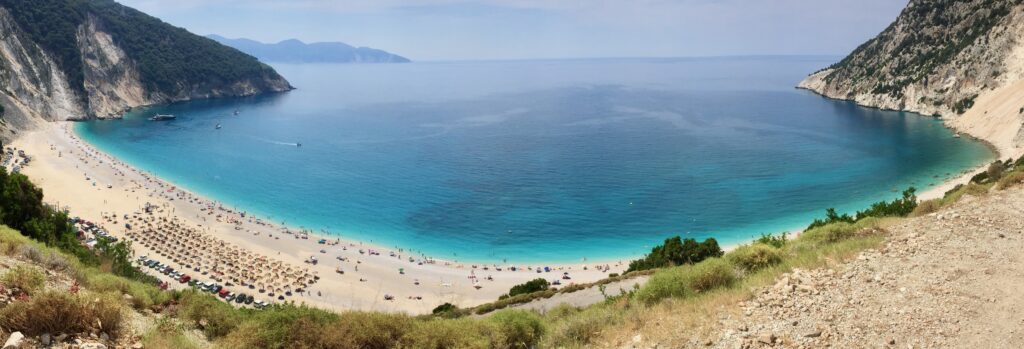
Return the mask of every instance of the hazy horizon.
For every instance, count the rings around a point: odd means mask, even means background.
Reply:
[[[369,2],[314,0],[299,0],[282,3],[268,0],[243,1],[237,0],[119,0],[124,4],[201,35],[215,34],[230,38],[245,38],[270,43],[293,38],[308,42],[340,41],[351,45],[378,48],[419,61],[437,61],[670,57],[801,56],[843,56],[885,28],[907,3],[903,0],[783,0],[768,2],[729,0],[718,1],[702,0],[581,1],[437,0],[389,0]]]

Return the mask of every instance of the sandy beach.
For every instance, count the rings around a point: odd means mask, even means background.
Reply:
[[[122,238],[135,237],[132,247],[136,255],[154,257],[202,281],[212,281],[213,269],[209,277],[191,273],[192,268],[185,268],[187,258],[205,258],[205,263],[220,263],[216,266],[203,264],[220,272],[222,280],[260,278],[256,285],[284,276],[260,269],[273,265],[283,270],[290,269],[287,279],[280,282],[291,284],[301,278],[299,274],[319,278],[307,286],[284,300],[338,310],[369,310],[422,314],[445,302],[465,307],[493,301],[514,285],[539,277],[552,281],[558,279],[564,284],[591,282],[626,269],[622,262],[549,265],[488,265],[439,260],[394,249],[326,237],[327,243],[318,243],[321,237],[272,224],[259,218],[233,211],[134,168],[97,150],[76,137],[69,122],[57,122],[23,134],[12,145],[32,157],[32,163],[20,170],[45,192],[45,202],[70,210],[70,215],[100,224],[113,235]],[[243,292],[269,302],[270,298],[238,283],[226,288],[233,292]],[[540,266],[550,266],[553,270],[537,273]],[[320,262],[315,265],[307,262],[312,256]],[[181,257],[180,263],[171,262],[171,256]],[[213,260],[218,256],[229,256],[229,260]],[[185,286],[175,281],[170,284],[180,288]],[[196,241],[180,242],[183,236]],[[236,272],[257,275],[239,276]],[[562,280],[566,272],[571,279]],[[302,287],[288,286],[291,291]],[[345,274],[336,273],[339,267]]]

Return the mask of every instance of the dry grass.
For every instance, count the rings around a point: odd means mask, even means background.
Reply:
[[[184,334],[184,330],[179,324],[168,318],[161,318],[154,327],[145,333],[142,337],[142,343],[144,348],[153,349],[194,349],[199,347]]]
[[[741,246],[732,251],[726,256],[729,262],[739,267],[747,272],[755,271],[781,263],[783,257],[779,249],[765,244],[756,244]]]
[[[1006,174],[1000,179],[996,185],[996,189],[1000,190],[1004,190],[1024,183],[1024,171],[1016,170],[1017,171],[1010,172]]]
[[[17,289],[29,295],[34,294],[45,286],[46,278],[44,274],[36,268],[28,265],[19,265],[5,272],[0,279],[0,283],[9,288]]]
[[[48,290],[21,301],[16,301],[0,309],[0,326],[9,331],[19,331],[32,336],[48,333],[77,333],[102,332],[115,337],[121,329],[124,314],[119,296],[112,294],[73,294],[63,291]]]
[[[147,284],[111,274],[102,272],[91,268],[83,268],[76,274],[76,278],[82,285],[91,290],[97,292],[110,292],[131,295],[131,306],[136,309],[145,309],[160,310],[163,304],[169,302],[172,298],[172,293],[161,290],[153,285]]]
[[[752,298],[754,290],[771,285],[780,275],[796,268],[807,269],[835,266],[855,257],[862,250],[879,247],[885,238],[885,227],[898,221],[898,219],[868,219],[855,224],[838,227],[824,227],[807,232],[792,240],[780,250],[783,258],[780,263],[749,273],[726,286],[712,289],[702,293],[694,293],[681,297],[666,298],[649,304],[635,300],[610,312],[615,315],[605,317],[588,315],[574,321],[591,323],[588,337],[571,340],[557,336],[557,331],[553,330],[544,343],[551,347],[581,347],[585,346],[618,347],[627,344],[629,339],[638,334],[642,335],[645,342],[654,341],[668,347],[692,346],[710,338],[716,329],[718,320],[725,316],[738,316],[740,312],[739,302]],[[603,304],[592,308],[606,310],[610,306]]]
[[[967,195],[979,197],[987,195],[993,184],[992,183],[984,184],[972,183],[960,186],[958,188],[946,193],[941,201],[943,207],[947,206],[960,200],[963,196]]]
[[[936,212],[943,207],[943,199],[933,199],[920,202],[913,212],[908,217],[917,217],[922,216]]]

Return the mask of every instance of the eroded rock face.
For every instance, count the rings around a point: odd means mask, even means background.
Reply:
[[[5,124],[0,126],[5,129],[21,129],[29,127],[40,120],[62,120],[86,116],[87,112],[81,102],[81,98],[69,85],[66,78],[53,59],[34,43],[26,39],[24,34],[15,23],[7,10],[0,8],[0,93],[0,102],[5,108],[4,118]]]
[[[22,25],[27,25],[13,14],[17,12],[0,5],[0,103],[3,107],[0,129],[0,139],[12,139],[19,130],[30,129],[43,122],[92,118],[118,117],[132,107],[198,99],[254,95],[260,93],[286,91],[292,89],[289,83],[270,68],[240,53],[233,55],[228,51],[225,57],[239,59],[249,66],[263,66],[245,73],[231,72],[212,77],[193,75],[183,79],[168,81],[167,75],[159,75],[163,80],[159,83],[146,79],[138,62],[132,58],[141,55],[166,57],[177,64],[190,64],[177,53],[193,44],[209,51],[211,47],[204,42],[188,39],[189,33],[182,31],[173,33],[179,39],[177,46],[130,54],[121,44],[128,38],[115,36],[113,30],[107,30],[103,19],[114,15],[107,13],[105,17],[85,13],[74,23],[73,42],[54,41],[46,49],[41,42],[35,42]],[[77,50],[81,58],[80,65],[74,61],[63,67],[50,50]],[[132,19],[144,26],[151,26],[165,30],[167,25],[161,22],[142,20],[144,14],[132,11]],[[80,70],[82,75],[70,80],[67,74],[77,74]],[[227,48],[213,48],[223,56]],[[134,35],[130,32],[120,35]]]
[[[912,111],[927,115],[958,115],[969,109],[978,95],[1021,79],[1024,74],[1024,63],[1011,58],[1015,50],[1024,45],[1024,1],[1018,0],[912,0],[895,21],[879,35],[859,47],[847,57],[833,66],[809,76],[799,86],[832,98],[854,101],[862,105],[887,109]]]
[[[82,54],[85,89],[88,94],[88,100],[91,111],[96,117],[110,117],[119,115],[130,107],[150,104],[154,102],[147,97],[134,63],[130,60],[122,49],[115,44],[111,35],[103,31],[95,17],[90,16],[85,24],[80,26],[77,37]]]

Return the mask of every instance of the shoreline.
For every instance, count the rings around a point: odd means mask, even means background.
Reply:
[[[904,110],[861,104],[851,98],[833,97],[819,91],[813,86],[804,84],[812,77],[826,69],[822,70],[809,75],[794,88],[803,90],[823,98],[852,103],[860,107],[899,112],[911,113],[920,117],[927,117],[939,119],[945,127],[956,134],[965,135],[976,141],[980,142],[990,149],[995,155],[995,160],[1002,160],[1024,156],[1024,148],[1014,146],[1012,141],[1003,138],[1007,135],[999,134],[991,129],[1000,129],[999,124],[976,125],[977,119],[987,115],[989,110],[1012,114],[1017,110],[1013,108],[1007,111],[1004,102],[1015,99],[1014,93],[1024,92],[1024,83],[1012,84],[996,88],[983,95],[979,95],[974,105],[963,114],[952,117],[933,115],[928,115],[912,110]],[[965,184],[974,176],[986,170],[989,164],[983,164],[973,169],[922,192],[918,196],[919,201],[942,198],[946,192],[952,189],[959,184]]]
[[[225,206],[223,202],[213,199],[208,195],[199,194],[173,181],[129,164],[117,157],[98,148],[88,141],[84,139],[73,129],[80,120],[68,120],[66,127],[70,136],[94,153],[118,163],[120,166],[131,168],[133,172],[141,173],[156,181],[162,182],[174,187],[176,191],[185,193],[189,196],[201,200],[218,204],[218,208],[236,214],[243,213],[262,222],[267,226],[277,229],[287,230],[307,236],[311,240],[324,239],[330,241],[338,241],[346,244],[353,243],[368,249],[388,251],[397,250],[422,256],[436,262],[466,266],[502,266],[541,265],[550,267],[554,269],[571,269],[575,266],[607,265],[611,266],[626,265],[633,260],[644,256],[626,256],[619,258],[600,258],[580,257],[581,261],[558,261],[554,262],[544,261],[525,261],[509,260],[505,261],[464,259],[440,258],[435,257],[418,249],[413,249],[396,246],[389,247],[373,241],[368,242],[360,238],[345,237],[346,232],[324,234],[315,230],[289,224],[287,222],[275,223],[270,214],[264,213],[251,213],[245,210],[239,210]]]
[[[11,144],[34,158],[31,164],[21,170],[46,193],[45,201],[70,210],[71,215],[99,223],[113,235],[120,238],[128,236],[129,230],[117,219],[123,215],[141,213],[147,203],[159,208],[161,215],[173,216],[202,234],[261,256],[305,269],[321,278],[308,288],[305,295],[297,294],[287,299],[337,310],[372,310],[418,314],[428,313],[436,306],[446,302],[466,307],[494,301],[513,286],[539,277],[557,279],[567,272],[573,277],[564,284],[593,282],[625,269],[625,263],[607,263],[549,264],[551,271],[538,273],[541,263],[491,264],[448,261],[410,254],[402,249],[387,248],[335,237],[324,237],[331,244],[317,244],[318,234],[303,234],[249,215],[245,216],[127,164],[99,150],[76,135],[70,122],[56,122],[23,134]],[[155,256],[157,251],[134,243],[132,248],[136,256]],[[321,262],[316,265],[303,263],[313,255]],[[234,292],[253,292],[242,287],[228,287]],[[345,274],[336,274],[336,265],[344,270]],[[384,300],[386,294],[394,300]]]

